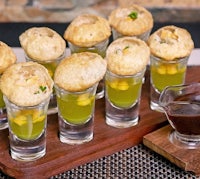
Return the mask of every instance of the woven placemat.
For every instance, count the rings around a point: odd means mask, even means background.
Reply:
[[[144,145],[140,144],[131,148],[121,151],[109,156],[101,158],[90,163],[83,165],[71,170],[52,177],[49,179],[109,179],[116,179],[120,178],[127,179],[159,179],[163,178],[168,179],[197,179],[192,173],[184,171],[161,156],[144,146]],[[0,173],[0,179],[7,179],[8,177],[2,173]]]

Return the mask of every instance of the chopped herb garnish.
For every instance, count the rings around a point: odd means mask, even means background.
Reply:
[[[134,11],[133,11],[127,16],[130,17],[132,19],[136,19],[138,17],[138,13]]]
[[[127,46],[122,50],[125,50],[129,48],[129,46]]]
[[[46,86],[39,86],[39,90],[33,93],[35,94],[39,94],[41,92],[45,92],[47,88]]]
[[[47,87],[45,86],[41,86],[39,87],[42,92],[44,92],[45,91]]]

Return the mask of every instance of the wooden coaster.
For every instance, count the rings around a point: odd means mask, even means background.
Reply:
[[[200,175],[200,149],[184,149],[174,145],[170,142],[168,138],[173,129],[172,129],[170,125],[161,128],[153,132],[148,134],[143,137],[143,141],[144,145],[161,155],[179,167],[186,171],[188,171],[192,172],[196,175]]]

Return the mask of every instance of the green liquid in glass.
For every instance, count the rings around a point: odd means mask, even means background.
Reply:
[[[43,131],[45,127],[45,120],[46,116],[40,111],[36,110],[21,110],[23,111],[16,112],[13,116],[9,116],[9,124],[12,131],[14,135],[16,135],[18,138],[26,140],[31,140],[35,139],[40,136],[40,135]]]
[[[174,64],[167,64],[169,65],[151,66],[151,77],[152,83],[156,89],[160,92],[167,86],[183,84],[184,83],[184,79],[186,70],[186,67],[178,68],[178,65]]]
[[[42,63],[43,66],[47,68],[48,72],[52,79],[53,79],[56,68],[57,68],[58,62],[52,62],[48,63]]]
[[[93,112],[94,103],[95,99],[95,96],[90,96],[89,94],[75,95],[71,94],[67,94],[60,97],[57,96],[57,100],[61,116],[69,123],[77,125],[78,124],[84,124],[91,116]]]
[[[106,86],[107,96],[112,104],[120,108],[128,108],[132,106],[136,101],[137,103],[138,96],[140,95],[140,91],[142,83],[142,80],[138,80],[137,82],[132,78],[129,78],[125,79],[121,79],[110,81],[106,80]]]

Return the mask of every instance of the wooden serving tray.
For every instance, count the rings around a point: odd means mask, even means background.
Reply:
[[[200,149],[186,149],[178,147],[174,145],[170,142],[168,138],[170,134],[173,130],[171,126],[169,125],[168,125],[164,127],[144,136],[143,141],[144,145],[148,147],[157,153],[161,155],[179,167],[186,171],[188,171],[192,172],[196,175],[200,175]]]
[[[47,150],[46,155],[42,158],[36,161],[32,162],[21,162],[13,160],[10,156],[9,151],[8,132],[8,128],[0,132],[0,170],[6,174],[12,177],[21,179],[26,178],[32,179],[39,178],[47,178],[66,171],[86,163],[93,161],[97,159],[114,153],[124,149],[129,148],[142,142],[143,136],[167,124],[166,118],[164,114],[150,110],[149,105],[149,70],[147,70],[145,77],[145,84],[143,85],[140,109],[140,120],[138,125],[136,126],[125,129],[117,129],[109,126],[105,124],[105,120],[104,99],[98,100],[96,102],[95,114],[94,131],[94,139],[90,142],[80,145],[70,145],[64,144],[59,141],[58,134],[58,127],[57,114],[51,115],[48,116],[47,133]],[[188,69],[187,82],[194,82],[198,80],[200,73],[200,67],[189,67]]]

